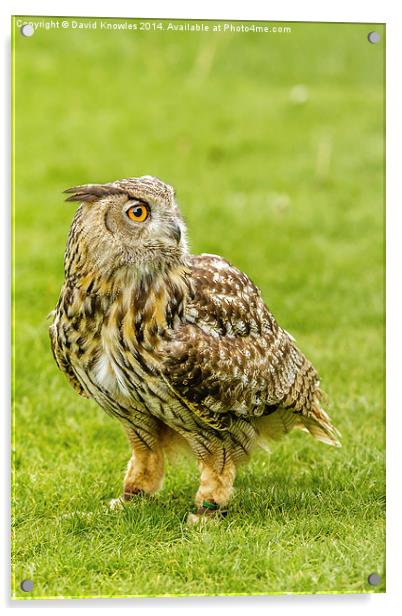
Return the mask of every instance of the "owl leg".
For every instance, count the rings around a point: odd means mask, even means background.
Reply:
[[[236,472],[236,467],[233,461],[229,459],[222,463],[222,451],[217,457],[209,457],[208,460],[199,460],[199,466],[201,471],[199,488],[195,498],[195,502],[197,509],[195,514],[190,513],[188,517],[188,523],[198,523],[201,517],[205,519],[208,516],[223,512],[230,499],[233,489],[233,485]]]
[[[144,444],[144,440],[140,438],[137,432],[133,429],[125,427],[132,449],[132,455],[129,461],[123,484],[123,493],[121,497],[117,499],[113,499],[110,503],[111,509],[120,508],[124,502],[130,500],[137,495],[152,495],[159,490],[163,483],[164,469],[164,459],[163,450],[159,443],[158,434],[156,429],[152,439],[148,438],[150,444]]]
[[[195,500],[197,510],[195,514],[189,514],[187,523],[198,523],[202,518],[204,522],[207,518],[223,512],[231,497],[237,466],[247,459],[256,437],[255,427],[253,421],[245,421],[241,418],[231,422],[229,431],[219,435],[211,433],[197,434],[198,438],[193,440],[193,449],[197,456],[201,472],[200,483]]]
[[[155,451],[138,449],[133,451],[132,456],[129,462],[124,480],[124,500],[130,500],[134,495],[141,494],[147,494],[152,495],[160,489],[163,481],[164,467],[163,453],[160,449]]]

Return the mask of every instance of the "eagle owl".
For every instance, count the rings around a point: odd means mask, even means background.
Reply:
[[[186,239],[186,228],[176,202],[173,188],[155,177],[146,176],[101,184],[82,185],[67,190],[67,201],[80,202],[71,225],[65,255],[65,278],[50,328],[51,345],[56,362],[76,391],[83,396],[94,399],[106,412],[120,420],[127,434],[132,451],[118,503],[154,493],[162,486],[165,451],[184,441],[196,457],[200,471],[200,483],[195,498],[196,512],[191,519],[224,513],[231,494],[238,464],[246,459],[253,447],[297,428],[328,444],[339,446],[338,433],[321,405],[322,395],[316,370],[298,349],[293,338],[280,326],[264,303],[259,290],[248,277],[221,257],[213,254],[190,255]]]

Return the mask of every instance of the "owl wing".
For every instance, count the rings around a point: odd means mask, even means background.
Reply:
[[[173,333],[166,350],[166,360],[164,364],[164,375],[179,396],[192,407],[215,417],[230,413],[246,416],[259,416],[270,413],[280,405],[301,413],[308,413],[319,382],[317,372],[295,345],[290,335],[280,327],[264,303],[259,290],[246,275],[220,257],[213,255],[198,255],[191,260],[193,294],[186,310],[186,319]]]
[[[78,380],[70,364],[67,360],[66,356],[59,344],[57,335],[57,331],[54,325],[51,325],[49,328],[50,343],[53,356],[59,369],[64,373],[68,380],[70,384],[74,389],[77,393],[84,397],[89,397],[86,393],[81,385]]]

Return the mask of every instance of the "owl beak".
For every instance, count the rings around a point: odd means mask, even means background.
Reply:
[[[176,241],[178,243],[180,242],[182,233],[181,234],[181,229],[179,225],[177,224],[175,224],[171,229],[172,236]]]

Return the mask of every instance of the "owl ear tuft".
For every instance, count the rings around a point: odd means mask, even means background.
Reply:
[[[66,198],[66,202],[93,202],[103,197],[113,194],[121,194],[122,191],[108,184],[89,184],[87,185],[81,185],[66,189],[62,192],[71,195]]]

